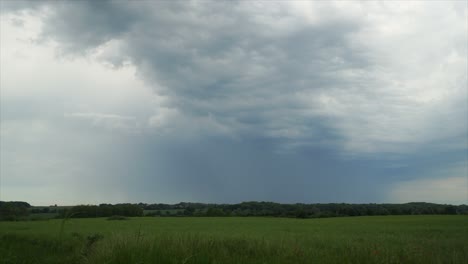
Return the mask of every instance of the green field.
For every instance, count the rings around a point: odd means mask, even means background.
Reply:
[[[464,263],[468,263],[468,216],[373,216],[311,219],[263,218],[239,218],[235,217],[215,218],[201,217],[197,218],[183,217],[143,217],[120,221],[109,221],[103,218],[95,219],[82,219],[11,222],[0,222],[0,263],[120,263],[124,264],[137,263]]]

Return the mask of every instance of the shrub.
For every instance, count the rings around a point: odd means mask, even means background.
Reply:
[[[107,220],[128,220],[128,218],[124,216],[114,215],[109,217],[108,216]]]

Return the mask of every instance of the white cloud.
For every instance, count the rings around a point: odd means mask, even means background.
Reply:
[[[125,116],[113,114],[99,113],[65,113],[64,117],[68,117],[75,118],[85,120],[89,120],[92,122],[93,126],[102,127],[113,130],[118,130],[137,133],[141,132],[141,126],[137,121],[136,117],[132,116]]]
[[[407,202],[429,202],[455,204],[468,204],[468,164],[467,160],[456,163],[452,163],[446,168],[439,168],[426,175],[416,178],[409,180],[397,182],[389,189],[388,197],[387,199],[391,202],[398,202],[402,203]]]
[[[421,179],[403,182],[396,186],[391,192],[389,197],[389,201],[398,203],[415,202],[429,202],[455,204],[468,204],[468,181],[466,176],[461,176],[459,177],[450,177],[439,179]]]
[[[156,133],[161,136],[170,137],[177,135],[181,138],[190,138],[199,137],[199,135],[204,135],[208,136],[213,135],[221,135],[230,137],[234,136],[230,128],[215,120],[213,116],[209,114],[207,116],[189,115],[183,113],[175,108],[165,108],[161,107],[155,115],[151,116],[148,120],[148,127],[154,129]]]

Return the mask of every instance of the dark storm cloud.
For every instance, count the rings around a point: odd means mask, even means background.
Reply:
[[[379,24],[372,25],[369,18],[372,11],[347,12],[335,2],[311,4],[316,12],[313,20],[282,2],[267,3],[235,2],[169,2],[141,1],[137,2],[79,1],[54,4],[44,22],[43,37],[57,41],[64,53],[103,52],[101,59],[118,67],[127,62],[137,67],[138,73],[157,94],[165,96],[165,106],[177,111],[179,120],[166,120],[166,124],[208,118],[215,124],[239,135],[245,134],[295,140],[295,144],[321,140],[316,131],[330,130],[329,134],[341,135],[345,141],[344,150],[355,152],[401,151],[409,143],[420,140],[429,141],[439,137],[459,137],[464,128],[449,130],[450,135],[436,135],[425,132],[434,129],[426,120],[419,108],[432,109],[433,104],[418,102],[425,76],[438,76],[436,66],[425,65],[422,76],[418,67],[429,59],[444,61],[450,60],[444,52],[434,59],[431,53],[446,47],[435,40],[427,50],[415,53],[419,44],[418,40],[408,43],[401,42],[399,33],[388,36]],[[452,75],[461,81],[452,85],[460,91],[466,82],[458,68]],[[455,44],[464,39],[462,35],[450,35],[461,58],[466,51]],[[431,81],[434,87],[445,82],[445,78]],[[458,118],[464,115],[463,107],[453,113]],[[389,49],[392,45],[401,45],[401,51]],[[375,13],[382,12],[386,9],[373,8]]]
[[[360,28],[358,22],[343,18],[326,20],[315,25],[304,23],[303,19],[275,5],[252,6],[245,3],[225,2],[218,3],[182,2],[110,2],[81,1],[62,3],[54,6],[53,13],[45,22],[44,35],[59,42],[67,53],[88,51],[104,46],[112,39],[118,43],[119,51],[106,59],[118,65],[127,60],[137,66],[142,77],[151,84],[156,92],[167,97],[169,106],[178,109],[182,115],[211,116],[215,122],[239,133],[252,133],[275,137],[300,138],[313,138],[317,126],[322,130],[327,123],[320,123],[315,114],[314,105],[301,104],[297,99],[304,92],[325,90],[331,87],[343,87],[352,80],[343,75],[342,71],[358,71],[370,67],[361,47],[351,44],[347,36]]]

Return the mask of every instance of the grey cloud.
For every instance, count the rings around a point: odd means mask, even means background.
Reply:
[[[59,1],[48,6],[52,8],[51,15],[46,18],[43,36],[51,36],[62,44],[62,48],[64,52],[85,52],[111,40],[122,37],[132,26],[141,14],[137,12],[132,12],[132,4],[122,5],[123,2],[105,1]]]
[[[352,43],[349,36],[361,28],[360,22],[342,18],[330,19],[320,24],[311,24],[288,10],[281,12],[271,6],[254,6],[244,3],[214,3],[123,2],[93,2],[81,1],[56,5],[54,14],[46,20],[43,35],[60,42],[66,50],[78,52],[101,47],[110,40],[117,41],[121,49],[117,56],[122,58],[108,58],[112,63],[127,59],[137,66],[142,77],[153,86],[156,92],[166,96],[171,107],[175,107],[184,115],[213,116],[220,126],[228,127],[236,133],[244,133],[278,137],[316,137],[316,127],[324,128],[328,124],[320,122],[314,105],[301,104],[297,99],[303,92],[324,91],[332,87],[346,88],[349,83],[358,81],[343,74],[343,72],[361,72],[372,66],[360,46]]]
[[[466,78],[461,78],[464,48],[456,44],[467,39],[458,31],[459,25],[448,35],[455,43],[453,47],[436,40],[425,50],[419,48],[423,40],[409,38],[405,28],[394,26],[395,34],[387,34],[380,21],[374,19],[373,13],[388,16],[387,10],[392,10],[404,19],[409,15],[397,5],[388,4],[384,6],[365,4],[366,9],[354,9],[345,13],[346,5],[338,2],[312,3],[307,7],[316,12],[312,18],[298,12],[287,3],[213,2],[165,2],[143,1],[133,2],[89,1],[50,3],[51,13],[44,20],[43,37],[58,41],[62,50],[69,53],[104,52],[102,59],[119,67],[126,60],[137,67],[139,76],[159,94],[165,96],[167,106],[177,110],[179,119],[190,123],[191,119],[212,117],[213,121],[237,134],[297,139],[296,143],[321,140],[317,135],[316,130],[340,136],[343,150],[354,152],[401,152],[408,143],[422,144],[448,136],[425,131],[433,128],[424,111],[432,110],[436,104],[421,101],[417,98],[428,82],[423,79],[431,75],[430,88],[440,95],[440,85],[451,78],[460,79],[448,97],[437,98],[442,108],[465,92],[459,88],[466,86]],[[437,34],[444,34],[439,28],[460,22],[459,13],[443,21],[443,25],[429,24],[426,28],[437,27]],[[445,63],[452,69],[439,79],[438,70],[426,61]],[[427,23],[425,15],[433,14],[438,7],[429,3],[422,6],[421,23]],[[414,34],[426,34],[425,28],[411,25]],[[451,129],[451,135],[459,135],[464,131],[464,127]],[[447,57],[453,48],[457,53],[458,62]],[[456,111],[456,120],[464,117],[463,111]],[[455,12],[449,7],[441,6],[448,12]],[[399,50],[393,49],[394,45],[400,45]],[[105,53],[110,46],[114,51]],[[438,49],[436,56],[430,54]]]
[[[36,10],[42,8],[45,4],[50,4],[50,1],[45,1],[23,0],[6,0],[0,2],[0,13],[21,12],[25,11],[26,9],[27,11]]]
[[[56,105],[42,114],[26,102],[6,106],[2,118],[10,122],[2,132],[11,134],[10,141],[27,139],[26,130],[33,128],[39,131],[34,143],[25,147],[45,146],[63,132],[69,141],[77,141],[84,146],[66,145],[55,146],[56,156],[76,152],[76,161],[103,182],[110,178],[122,182],[121,191],[143,200],[231,202],[241,200],[309,201],[338,202],[388,201],[388,187],[395,183],[430,177],[432,184],[445,176],[441,169],[466,158],[467,131],[466,68],[466,11],[454,10],[450,4],[412,2],[406,6],[389,2],[300,2],[92,1],[46,3],[48,12],[43,11],[41,39],[52,40],[63,53],[101,60],[116,67],[128,64],[136,68],[136,73],[157,95],[158,100],[141,103],[146,94],[116,108],[100,106],[100,99],[87,107],[65,109]],[[31,116],[41,119],[57,110],[62,121],[48,120],[56,125],[26,120]],[[14,163],[23,154],[19,153],[5,160],[10,165],[3,173],[23,174]],[[140,133],[108,133],[124,127],[134,127]],[[11,141],[4,150],[13,151],[17,144]],[[90,98],[84,97],[74,102],[85,104]],[[63,161],[64,167],[74,162]],[[41,105],[51,105],[46,99]],[[104,139],[112,134],[110,142]]]

